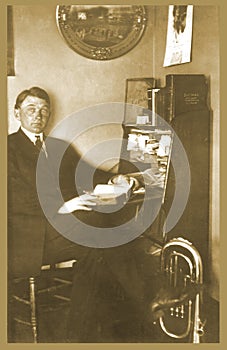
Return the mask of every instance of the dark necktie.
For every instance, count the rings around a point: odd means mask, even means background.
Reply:
[[[36,138],[35,145],[39,150],[39,152],[42,148],[42,143],[40,139],[40,136],[39,135],[35,135]]]

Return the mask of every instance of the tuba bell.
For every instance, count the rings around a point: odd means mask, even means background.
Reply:
[[[201,256],[196,248],[192,244],[192,243],[182,238],[175,238],[164,244],[161,253],[161,271],[169,289],[174,292],[176,296],[178,292],[178,299],[162,311],[162,315],[159,317],[158,321],[162,331],[170,337],[180,340],[180,338],[184,342],[197,343],[201,343],[201,338],[204,334],[204,326],[205,322],[201,322],[202,291],[203,277],[203,272]]]

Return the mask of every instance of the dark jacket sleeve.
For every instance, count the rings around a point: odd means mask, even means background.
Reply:
[[[35,184],[35,169],[32,168],[33,164],[26,163],[26,161],[20,153],[20,150],[15,150],[13,145],[9,141],[8,146],[8,207],[8,211],[9,215],[19,214],[36,215],[40,215],[42,211],[40,206]]]
[[[76,150],[71,146],[69,146],[66,151],[62,160],[61,163],[59,175],[60,186],[61,192],[65,201],[82,194],[86,191],[92,191],[97,184],[107,183],[108,181],[114,174],[110,172],[95,167],[84,160],[82,158]]]

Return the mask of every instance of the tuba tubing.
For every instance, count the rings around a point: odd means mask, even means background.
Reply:
[[[186,300],[182,304],[167,310],[172,317],[168,317],[173,321],[175,316],[178,320],[186,315],[186,325],[184,330],[180,332],[174,332],[171,330],[171,325],[167,325],[168,323],[166,311],[165,310],[164,315],[159,317],[159,323],[163,332],[169,336],[176,339],[181,339],[189,337],[188,342],[197,343],[201,343],[200,339],[204,332],[204,323],[202,323],[200,319],[202,302],[202,289],[197,287],[202,286],[203,280],[203,270],[201,257],[197,249],[187,240],[180,237],[178,238],[173,238],[163,246],[161,254],[161,271],[166,275],[169,284],[171,288],[178,288],[180,283],[180,288],[189,286],[188,284],[194,288],[195,286],[195,292],[193,296]],[[187,268],[186,275],[183,274],[183,268]],[[180,266],[181,262],[185,266]]]

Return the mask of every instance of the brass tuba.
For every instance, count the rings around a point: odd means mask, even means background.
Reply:
[[[163,311],[163,315],[159,317],[159,323],[162,330],[169,336],[176,339],[184,339],[184,341],[192,343],[201,343],[201,338],[204,334],[204,322],[201,322],[202,291],[203,277],[203,272],[201,256],[196,248],[192,244],[192,243],[182,238],[175,238],[164,244],[161,253],[161,270],[170,288],[176,292],[180,290],[183,293],[189,291],[194,291],[187,294],[187,297],[180,299],[179,303],[174,304],[174,306],[169,307]]]

